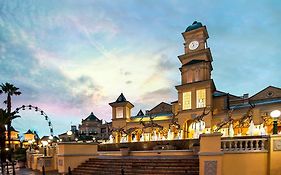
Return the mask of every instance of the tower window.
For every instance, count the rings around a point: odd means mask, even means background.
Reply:
[[[183,95],[183,104],[182,109],[184,110],[191,109],[191,92],[184,92]]]
[[[201,108],[206,107],[206,89],[200,89],[202,90],[197,90],[196,93],[196,106],[197,108]]]
[[[116,118],[123,118],[123,108],[121,107],[117,107],[116,110]]]

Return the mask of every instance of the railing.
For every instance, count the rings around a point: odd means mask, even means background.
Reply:
[[[229,153],[233,153],[238,152],[236,153],[247,152],[267,152],[268,150],[268,138],[264,138],[258,137],[260,138],[242,138],[234,139],[236,138],[230,139],[225,139],[221,140],[221,146],[222,152]]]

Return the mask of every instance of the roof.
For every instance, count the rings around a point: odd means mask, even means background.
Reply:
[[[137,115],[138,116],[144,116],[144,114],[142,110],[140,110]]]
[[[216,97],[224,96],[228,94],[227,93],[220,91],[217,90],[213,92],[213,96]]]
[[[100,121],[93,113],[92,111],[89,116],[84,120],[88,121]]]
[[[259,105],[263,105],[272,104],[281,103],[281,99],[269,99],[271,100],[260,101],[252,102],[253,104],[258,106]],[[241,108],[250,107],[250,104],[248,103],[242,103],[237,105],[233,105],[229,108],[231,109],[235,109],[233,110]]]
[[[127,102],[127,101],[124,95],[123,94],[122,92],[115,102],[118,103]]]
[[[30,129],[25,133],[23,134],[34,134]]]
[[[199,60],[193,60],[189,62],[183,65],[183,66],[187,65],[191,65],[203,62],[209,62],[211,61]]]
[[[158,117],[164,117],[162,116],[172,117],[173,115],[173,113],[158,113],[160,114],[156,114],[146,115],[141,116],[135,115],[137,116],[132,116],[132,118],[148,118],[152,117],[154,119]]]
[[[203,23],[195,21],[191,24],[193,25],[188,26],[185,31],[186,32],[191,31],[197,29],[204,26],[201,24]]]
[[[10,131],[18,132],[20,131],[15,130],[13,126],[10,126]]]
[[[267,87],[250,97],[251,100],[261,100],[273,98],[281,98],[281,89],[277,87],[273,86],[269,86]]]
[[[50,140],[50,136],[43,136],[40,140],[42,141],[43,140],[47,141]],[[54,136],[53,139],[53,141],[56,141],[60,139],[56,136]]]
[[[126,100],[125,95],[124,97],[123,93],[121,93],[115,102],[109,103],[109,105],[113,107],[113,106],[117,107],[116,106],[130,105],[130,108],[132,108],[135,106],[133,104]]]

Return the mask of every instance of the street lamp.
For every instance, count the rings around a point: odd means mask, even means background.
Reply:
[[[273,110],[270,114],[270,115],[273,119],[274,120],[273,123],[273,134],[278,134],[278,125],[277,118],[280,117],[281,113],[279,110]]]
[[[42,140],[44,141],[41,141],[42,144],[44,148],[44,156],[47,156],[47,149],[48,141]]]
[[[29,146],[30,144],[29,151],[31,151],[33,141],[32,140],[28,140]]]
[[[73,133],[72,132],[70,129],[68,132],[67,130],[67,136],[68,134],[69,141],[71,141],[71,137]]]

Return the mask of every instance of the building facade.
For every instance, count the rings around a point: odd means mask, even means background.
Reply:
[[[212,64],[213,58],[209,47],[207,41],[209,37],[207,29],[202,23],[196,21],[182,33],[184,40],[184,54],[177,57],[181,63],[180,71],[181,73],[181,83],[175,87],[178,93],[178,99],[170,104],[166,103],[161,103],[154,108],[145,113],[141,111],[135,116],[131,114],[131,110],[134,106],[131,102],[127,101],[122,93],[115,102],[109,103],[112,108],[112,122],[114,142],[150,140],[157,139],[176,139],[198,138],[201,133],[222,132],[223,136],[265,135],[272,132],[272,119],[270,116],[270,112],[277,109],[281,111],[281,89],[277,87],[269,86],[254,95],[250,97],[246,94],[239,96],[232,95],[231,93],[219,91],[216,87],[211,75],[213,69]],[[278,132],[280,132],[280,120],[278,126]]]
[[[88,140],[93,138],[96,140],[108,140],[111,133],[111,123],[103,123],[103,121],[98,118],[91,112],[91,113],[87,118],[83,119],[82,120],[81,125],[80,123],[78,132],[79,138],[79,140]]]
[[[11,126],[10,129],[11,132],[10,133],[11,137],[9,138],[11,138],[10,143],[12,148],[15,149],[20,148],[21,143],[20,140],[19,135],[19,131],[15,130],[14,127]],[[8,140],[8,131],[5,131],[6,137],[6,146],[7,146],[9,141]]]

